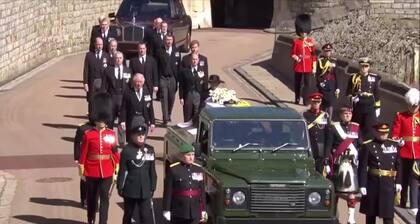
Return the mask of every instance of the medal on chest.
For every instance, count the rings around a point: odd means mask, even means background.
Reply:
[[[203,179],[203,173],[199,172],[200,173],[195,172],[191,174],[193,175],[191,176],[193,180],[200,181],[204,180]]]
[[[140,160],[141,158],[142,160],[143,154],[144,153],[140,150],[138,150],[136,157],[136,159]]]

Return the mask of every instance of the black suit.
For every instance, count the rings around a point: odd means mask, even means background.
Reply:
[[[178,73],[180,61],[180,54],[176,48],[177,47],[172,47],[172,50],[170,54],[168,54],[165,48],[161,48],[158,53],[158,58],[157,56],[158,61],[159,81],[159,86],[162,96],[161,102],[163,119],[164,122],[171,120],[171,115],[173,108],[177,86]]]
[[[153,223],[151,211],[150,201],[156,188],[157,178],[155,167],[155,155],[153,146],[146,144],[140,147],[129,142],[124,148],[121,153],[120,165],[120,169],[118,174],[117,185],[118,192],[120,196],[124,197],[124,212],[123,223],[131,224],[131,221],[135,206],[139,205],[140,218],[143,223]]]
[[[127,139],[128,141],[129,131],[130,130],[138,125],[145,124],[148,126],[155,124],[155,120],[153,106],[152,97],[147,88],[143,87],[143,91],[140,101],[138,98],[136,92],[134,88],[130,88],[129,90],[124,93],[123,99],[120,116],[120,122],[125,122],[127,130],[126,133]]]
[[[109,67],[105,69],[103,78],[102,87],[103,90],[111,95],[113,100],[114,106],[114,117],[113,121],[118,116],[121,108],[123,95],[125,91],[129,88],[129,82],[131,79],[131,71],[128,67],[124,66],[122,66],[122,70],[120,74],[116,73],[115,68],[116,67]]]
[[[199,62],[198,64],[201,68],[202,66],[202,70],[207,76],[209,75],[208,68],[208,62],[207,57],[201,54],[199,54]],[[187,55],[186,54],[183,58],[182,56],[181,68],[190,68],[191,66],[191,53]]]
[[[156,61],[153,57],[149,56],[146,55],[143,64],[140,61],[140,57],[135,57],[131,59],[129,64],[133,74],[140,73],[144,75],[145,79],[145,85],[148,89],[150,94],[151,93],[153,92],[153,87],[158,87],[158,70]]]
[[[200,111],[202,107],[205,100],[206,95],[208,88],[208,77],[203,70],[203,67],[197,66],[197,72],[193,72],[191,67],[183,69],[179,76],[180,87],[179,92],[179,97],[184,100],[184,121],[188,121],[192,119],[197,119]]]
[[[110,26],[108,30],[108,32],[106,36],[103,36],[101,29],[99,25],[96,25],[92,27],[90,41],[89,51],[94,52],[95,50],[95,40],[97,37],[101,37],[103,41],[103,49],[107,52],[109,51],[108,47],[109,43],[112,39],[117,39],[118,35],[116,27]]]
[[[108,64],[110,60],[109,56],[106,52],[102,51],[101,50],[100,57],[101,58],[97,58],[97,54],[93,52],[87,52],[84,61],[83,80],[83,84],[88,84],[89,88],[88,95],[87,93],[87,97],[88,101],[90,97],[92,97],[95,92],[99,91],[102,85],[102,82],[103,72],[108,66]]]

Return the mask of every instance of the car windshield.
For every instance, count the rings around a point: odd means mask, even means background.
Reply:
[[[231,150],[240,147],[241,151],[258,148],[265,150],[270,150],[277,149],[274,151],[289,150],[303,150],[308,147],[308,143],[304,121],[268,120],[261,121],[243,120],[216,120],[213,125],[213,135],[212,142],[214,147],[218,150]],[[243,147],[246,143],[246,147]]]
[[[118,11],[116,16],[119,18],[128,18],[132,20],[133,16],[138,20],[146,20],[151,21],[157,17],[166,18],[170,16],[169,0],[124,0],[121,5]]]

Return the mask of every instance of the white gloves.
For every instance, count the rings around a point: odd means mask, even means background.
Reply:
[[[402,139],[401,138],[398,142],[398,145],[401,147],[405,145],[405,141]]]
[[[324,170],[328,175],[331,171],[330,166],[326,165],[325,167],[324,165]]]
[[[400,192],[402,189],[402,185],[400,184],[396,184],[395,187],[396,192]]]
[[[208,219],[208,215],[206,211],[202,211],[201,214],[201,220],[199,221],[203,222],[206,222]]]
[[[375,109],[376,118],[377,117],[381,116],[380,115],[380,108],[379,108]]]
[[[366,194],[367,196],[367,191],[365,187],[361,187],[360,190],[361,194],[365,196]]]
[[[163,211],[163,217],[168,221],[172,220],[171,219],[171,212],[169,211]]]
[[[341,89],[337,89],[336,88],[335,93],[336,98],[339,98],[340,90]]]
[[[353,104],[355,104],[359,102],[359,97],[357,96],[355,96],[351,98]]]
[[[126,130],[126,123],[125,122],[121,122],[120,125],[122,130]]]

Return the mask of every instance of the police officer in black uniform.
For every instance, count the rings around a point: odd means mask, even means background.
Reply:
[[[374,126],[376,133],[375,139],[364,142],[359,159],[359,167],[360,191],[362,194],[360,212],[366,214],[366,224],[375,224],[376,216],[383,218],[383,224],[392,224],[394,216],[394,200],[395,192],[401,191],[401,179],[399,165],[400,167],[399,147],[396,141],[388,139],[389,125],[385,123],[381,123]]]
[[[328,43],[322,46],[323,53],[321,57],[318,58],[317,63],[316,74],[315,74],[317,85],[318,91],[323,94],[323,98],[321,106],[322,110],[324,110],[329,114],[331,119],[333,111],[333,107],[335,106],[336,102],[336,98],[338,98],[340,91],[337,84],[336,69],[336,59],[331,56],[333,48],[332,44]]]
[[[373,136],[371,132],[372,126],[375,125],[380,114],[380,108],[381,104],[379,92],[379,88],[381,77],[376,74],[369,72],[369,68],[371,63],[368,57],[359,58],[360,70],[358,73],[353,73],[349,80],[347,91],[347,95],[351,100],[353,104],[354,114],[353,121],[359,123],[360,125],[363,136],[366,140],[372,138]]]
[[[140,221],[144,224],[153,224],[153,216],[151,202],[154,192],[156,188],[157,178],[155,167],[155,154],[153,146],[146,144],[145,139],[147,128],[148,127],[140,125],[129,132],[131,136],[130,141],[123,149],[121,153],[120,164],[120,169],[118,173],[117,184],[118,194],[124,198],[124,209],[123,224],[131,224],[131,221],[135,207],[138,206]]]
[[[207,219],[205,190],[204,185],[204,172],[201,166],[194,163],[194,150],[192,146],[184,143],[180,146],[181,161],[170,165],[165,180],[163,200],[163,214],[164,218],[174,224],[197,224],[206,220]]]
[[[308,96],[310,103],[310,108],[302,114],[303,115],[307,123],[312,152],[313,156],[315,160],[316,170],[322,174],[324,155],[324,145],[326,137],[328,133],[328,125],[329,115],[325,112],[320,109],[320,107],[323,97],[321,93],[316,92],[311,94]]]
[[[84,134],[87,131],[95,128],[95,124],[90,120],[90,121],[80,124],[78,128],[76,130],[74,141],[74,159],[77,165],[79,162],[81,150],[81,146]],[[85,207],[86,203],[86,185],[85,187],[86,182],[85,179],[80,178],[80,199],[81,207]]]

